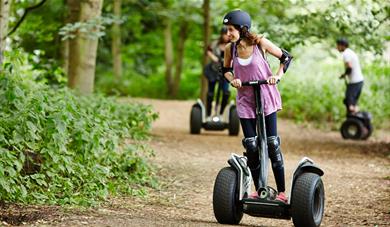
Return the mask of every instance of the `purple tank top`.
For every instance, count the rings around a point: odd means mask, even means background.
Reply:
[[[244,66],[239,63],[237,58],[235,44],[232,45],[233,51],[233,62],[234,76],[242,81],[259,80],[263,80],[267,79],[273,75],[267,61],[264,58],[260,52],[257,45],[254,45],[254,48],[252,60],[249,64]],[[254,92],[252,87],[242,87],[237,90],[237,95],[236,99],[238,116],[241,118],[255,118],[255,101]],[[280,93],[275,85],[261,85],[261,91],[262,101],[264,108],[264,112],[265,116],[282,109],[282,105]]]

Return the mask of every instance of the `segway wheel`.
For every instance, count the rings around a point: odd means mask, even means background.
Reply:
[[[324,197],[325,199],[324,187],[320,176],[316,174],[312,173],[304,173],[296,179],[292,192],[291,204],[292,216],[294,226],[316,227],[320,226],[323,217],[324,209]]]
[[[240,125],[239,118],[237,113],[236,106],[232,106],[229,110],[229,124],[228,128],[229,132],[229,135],[233,136],[237,136],[239,133],[239,129]]]
[[[193,134],[199,134],[201,130],[202,122],[202,115],[201,108],[198,106],[193,106],[191,110],[190,121],[190,133]]]
[[[342,125],[340,130],[341,134],[344,139],[353,139],[358,140],[362,138],[367,132],[365,133],[367,130],[362,121],[359,120],[354,118],[348,118]]]
[[[231,167],[226,167],[220,170],[215,181],[213,193],[213,206],[214,214],[218,222],[222,224],[232,224],[236,225],[241,221],[243,214],[243,209],[242,205],[238,200],[238,177],[236,171]]]
[[[371,135],[373,131],[373,127],[370,123],[370,126],[369,124],[367,128],[366,126],[366,131],[364,135],[363,134],[361,139],[363,140],[367,140]]]

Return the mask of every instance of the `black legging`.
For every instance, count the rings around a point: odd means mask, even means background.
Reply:
[[[257,136],[256,129],[256,119],[248,119],[240,118],[240,120],[242,128],[244,135],[245,138]],[[277,136],[277,112],[275,112],[266,116],[265,117],[265,121],[266,131],[267,137],[272,136]]]
[[[256,119],[248,119],[240,118],[240,120],[245,139],[246,138],[257,136],[256,129]],[[277,112],[275,112],[266,116],[265,117],[265,124],[267,137],[273,136],[277,136]],[[276,183],[278,192],[284,192],[285,190],[284,168],[283,166],[279,168],[272,168],[273,170]]]

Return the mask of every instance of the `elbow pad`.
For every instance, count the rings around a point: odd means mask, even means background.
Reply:
[[[286,72],[288,68],[290,63],[291,63],[293,56],[285,50],[284,49],[280,49],[282,50],[282,56],[278,59],[280,60],[280,64],[283,64],[283,70],[284,74]]]
[[[222,67],[222,72],[224,77],[225,73],[230,72],[233,74],[235,74],[233,72],[233,68],[231,67]]]
[[[350,75],[352,71],[352,68],[351,67],[347,67],[345,71],[346,76],[347,75]]]

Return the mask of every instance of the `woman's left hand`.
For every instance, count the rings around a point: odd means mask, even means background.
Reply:
[[[278,75],[274,75],[272,76],[269,78],[268,78],[267,82],[268,80],[268,84],[273,85],[277,84],[280,80],[281,78],[282,77]]]

